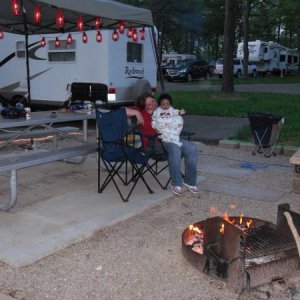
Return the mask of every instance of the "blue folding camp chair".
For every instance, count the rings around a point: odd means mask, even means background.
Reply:
[[[124,202],[128,201],[131,194],[139,180],[141,179],[147,188],[149,193],[153,193],[149,186],[145,180],[143,175],[151,153],[144,151],[142,147],[136,148],[131,143],[130,145],[128,136],[132,136],[134,130],[129,130],[125,107],[109,112],[102,112],[96,109],[96,119],[99,133],[98,136],[98,192],[101,194],[111,181],[116,188],[120,196]],[[108,174],[101,185],[100,162],[102,160]],[[122,186],[130,186],[126,196],[124,190],[119,186]],[[120,172],[122,167],[126,167],[125,172],[125,179]],[[128,175],[127,164],[131,165],[132,171]]]

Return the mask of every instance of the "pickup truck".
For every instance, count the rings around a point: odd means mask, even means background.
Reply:
[[[242,76],[243,64],[243,60],[239,59],[234,59],[233,64],[233,72],[236,77],[240,77]],[[219,78],[222,78],[223,72],[223,68],[224,60],[225,59],[221,58],[217,60],[216,65],[214,72],[215,74],[219,76]],[[256,65],[250,62],[248,64],[248,74],[254,77],[256,77],[257,73],[257,70]]]

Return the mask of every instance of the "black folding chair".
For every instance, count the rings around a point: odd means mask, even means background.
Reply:
[[[120,108],[116,110],[103,113],[96,109],[96,119],[99,133],[98,136],[98,192],[101,194],[111,181],[116,188],[120,196],[124,202],[128,201],[131,194],[139,180],[141,179],[147,188],[150,194],[154,192],[151,189],[144,178],[144,171],[147,166],[150,156],[150,152],[145,152],[142,146],[136,148],[129,139],[135,133],[133,129],[129,130],[125,108]],[[102,160],[108,174],[101,185],[100,162]],[[132,169],[129,180],[127,167],[125,171],[125,179],[121,173],[121,168],[127,166],[127,162],[131,165]],[[121,192],[121,186],[130,186],[129,190],[126,195],[124,195],[125,191]]]

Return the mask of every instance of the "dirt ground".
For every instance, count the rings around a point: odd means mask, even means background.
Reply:
[[[127,220],[100,231],[90,238],[26,267],[14,268],[0,262],[0,292],[9,295],[13,298],[27,300],[56,299],[62,300],[99,299],[241,299],[300,299],[300,275],[294,272],[290,278],[241,293],[233,290],[223,281],[204,274],[189,264],[183,256],[181,250],[181,234],[188,225],[210,217],[213,208],[217,208],[220,215],[227,210],[231,215],[244,215],[263,219],[276,223],[277,206],[281,203],[289,203],[292,209],[299,212],[300,208],[299,204],[300,196],[292,191],[292,169],[288,162],[289,157],[278,155],[267,160],[258,156],[253,157],[244,151],[223,149],[217,147],[200,145],[200,161],[248,161],[269,163],[267,168],[254,170],[246,176],[234,181],[245,182],[252,186],[284,191],[284,196],[277,202],[258,201],[244,197],[238,197],[226,194],[203,190],[197,195],[192,195],[186,190],[182,196],[175,196]],[[214,175],[201,173],[201,163],[198,171],[201,176],[212,179]],[[229,210],[233,203],[236,209]],[[229,182],[232,178],[223,178]]]

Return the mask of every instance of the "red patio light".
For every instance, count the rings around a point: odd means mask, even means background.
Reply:
[[[71,45],[73,41],[72,35],[69,33],[67,37],[67,43],[66,41],[67,45]]]
[[[87,43],[88,39],[88,37],[86,33],[87,32],[83,32],[82,37],[82,41],[83,43]]]
[[[55,47],[58,48],[61,46],[61,43],[58,37],[56,37],[55,42]]]
[[[140,29],[141,35],[141,40],[145,40],[145,29],[143,26],[141,30]]]
[[[112,35],[112,40],[115,41],[117,41],[119,38],[119,34],[115,28]]]
[[[138,40],[138,34],[136,28],[133,28],[132,36],[132,40],[135,42],[139,41]]]
[[[77,21],[77,27],[78,31],[83,31],[84,24],[82,16],[78,16]]]
[[[41,42],[41,46],[44,47],[46,46],[46,41],[45,37],[42,37]]]
[[[101,25],[101,18],[99,17],[95,17],[95,29],[98,30],[100,29]]]
[[[102,42],[102,35],[100,31],[98,31],[96,35],[96,41],[98,42]]]
[[[57,27],[62,28],[64,28],[64,16],[62,10],[63,9],[58,9],[56,17],[56,23]]]
[[[132,38],[132,32],[133,30],[131,26],[130,28],[128,28],[127,32],[127,36],[128,38]]]
[[[2,31],[0,31],[0,39],[3,39],[4,37],[4,32]]]
[[[18,0],[12,0],[11,5],[12,9],[12,13],[16,16],[20,15],[20,6]]]
[[[39,4],[36,3],[35,5],[33,19],[34,19],[34,23],[37,25],[40,25],[41,17],[41,10]]]
[[[124,21],[120,21],[119,26],[119,33],[123,34],[125,30],[125,22]]]

